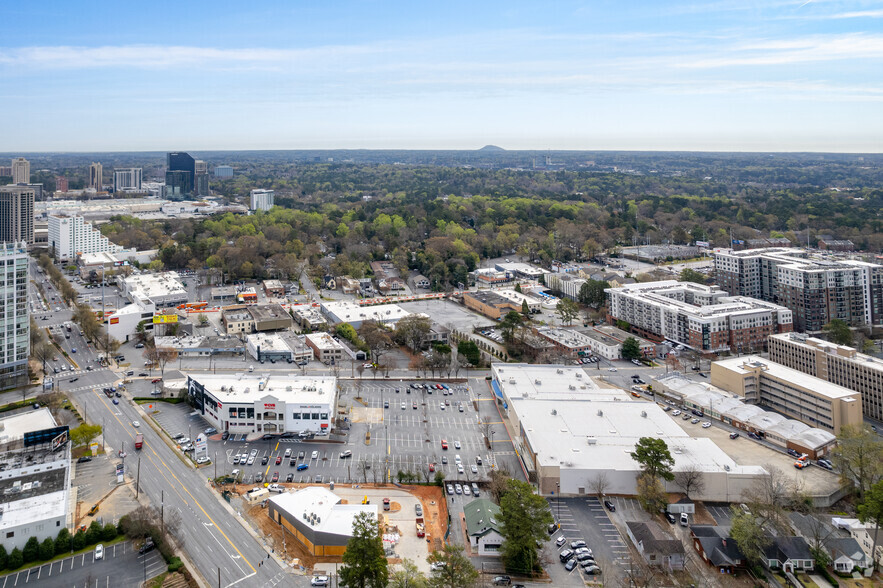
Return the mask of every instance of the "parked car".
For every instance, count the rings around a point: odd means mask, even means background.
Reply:
[[[570,545],[571,549],[576,550],[576,549],[586,547],[586,542],[583,540],[574,540],[576,541],[572,541]]]
[[[730,439],[735,439],[739,438],[740,434],[736,432],[729,434]]]
[[[665,515],[666,518],[670,524],[675,524],[677,520],[674,514],[670,512],[666,512]]]
[[[572,550],[566,549],[559,553],[559,558],[562,563],[568,561],[574,554]]]
[[[298,471],[303,471],[308,469],[309,465],[304,463],[298,465],[296,469]]]
[[[511,584],[511,578],[507,575],[502,575],[494,577],[493,581],[493,585],[507,585],[507,586]]]
[[[605,499],[603,502],[604,506],[610,511],[612,512],[616,510],[615,505],[610,501]]]

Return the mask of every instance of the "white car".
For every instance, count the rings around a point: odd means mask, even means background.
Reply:
[[[617,368],[613,367],[607,369],[609,370],[607,371],[612,372],[617,372]]]
[[[138,421],[133,421],[132,424],[135,428],[140,427],[140,422]]]
[[[459,441],[455,441],[454,443],[455,449],[461,449],[461,445]]]
[[[456,454],[455,457],[455,463],[459,464],[462,462],[461,457],[459,454]]]
[[[328,576],[313,576],[311,580],[311,586],[316,587],[326,587],[329,585],[328,580]]]
[[[478,470],[477,465],[472,465],[471,467],[471,471],[473,474],[477,474],[478,472]]]
[[[701,426],[703,427],[701,428],[707,428],[711,427],[711,422],[705,421],[707,422],[703,422]]]
[[[209,463],[209,458],[205,456],[200,456],[202,457],[197,458],[196,463],[199,464]]]
[[[681,414],[681,411],[679,410],[675,410],[672,412],[672,416],[677,416]]]
[[[461,474],[465,474],[463,465],[458,463],[457,465],[458,473]]]
[[[103,544],[99,544],[95,546],[94,559],[95,561],[104,559],[103,558],[104,552]]]
[[[311,455],[311,459],[318,459],[319,455],[319,452],[317,451],[313,451]]]

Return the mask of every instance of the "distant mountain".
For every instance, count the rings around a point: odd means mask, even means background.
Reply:
[[[500,152],[505,151],[505,149],[494,145],[487,145],[478,150],[479,151],[496,151]]]

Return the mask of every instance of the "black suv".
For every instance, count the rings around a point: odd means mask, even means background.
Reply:
[[[139,550],[139,554],[143,554],[148,552],[154,549],[155,545],[152,538],[148,537],[140,548]]]

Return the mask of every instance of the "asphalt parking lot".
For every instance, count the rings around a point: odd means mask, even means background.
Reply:
[[[99,587],[131,587],[138,586],[146,579],[153,578],[166,569],[166,564],[156,549],[141,556],[131,542],[123,542],[106,547],[103,560],[94,561],[94,550],[4,576],[0,580],[0,588],[8,588],[37,585],[42,588]]]
[[[551,559],[549,572],[554,582],[566,582],[571,585],[574,579],[558,578],[567,572],[557,557],[558,553],[569,547],[570,542],[582,539],[592,551],[601,569],[605,584],[616,585],[622,578],[622,571],[626,569],[630,562],[630,552],[625,540],[611,520],[607,511],[596,497],[553,497],[548,499],[553,517],[560,523],[560,530],[551,537],[555,539],[562,535],[567,539],[566,543],[556,550]],[[620,499],[612,498],[618,509]],[[577,585],[582,585],[582,581],[578,581]],[[556,546],[552,543],[550,549]],[[574,568],[573,573],[578,573]]]
[[[334,442],[329,437],[317,436],[308,440],[275,437],[247,442],[242,435],[234,435],[224,442],[216,435],[209,439],[207,451],[210,459],[217,457],[218,475],[240,469],[242,483],[255,483],[260,475],[264,483],[278,471],[280,481],[304,482],[380,482],[396,478],[399,471],[416,473],[420,480],[431,480],[438,471],[451,481],[471,482],[486,480],[492,467],[503,467],[515,476],[520,470],[510,442],[490,395],[474,392],[467,383],[450,384],[448,396],[439,390],[412,390],[410,381],[366,380],[360,382],[341,380],[339,404],[348,416],[346,426],[333,437],[344,442]],[[152,416],[171,437],[182,433],[192,439],[211,425],[188,406],[158,403],[159,412]],[[493,450],[488,449],[483,440],[479,419],[489,422]],[[236,455],[256,453],[252,465],[237,463]],[[456,455],[462,459],[463,473],[458,473]],[[484,380],[474,380],[471,385],[486,386]],[[342,458],[340,452],[351,451],[352,457]],[[442,450],[442,440],[447,441],[449,450]],[[298,470],[303,463],[308,468]]]

